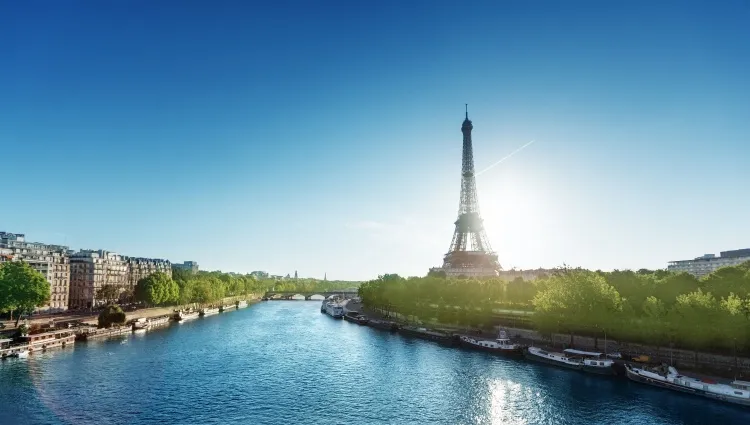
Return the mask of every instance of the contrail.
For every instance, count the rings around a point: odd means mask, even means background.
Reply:
[[[531,140],[531,141],[521,146],[504,157],[498,161],[492,164],[486,168],[476,174],[476,176],[478,176],[489,170],[493,168],[520,151],[527,147],[535,142],[535,140]]]

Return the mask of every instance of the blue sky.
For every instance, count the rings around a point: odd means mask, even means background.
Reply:
[[[53,2],[3,2],[0,11],[0,153],[5,183],[0,211],[0,230],[26,233],[29,239],[142,256],[198,261],[202,268],[242,272],[257,270],[338,279],[367,279],[388,272],[419,276],[440,263],[450,243],[458,207],[463,109],[466,102],[473,122],[476,167],[481,170],[531,140],[536,142],[477,178],[481,210],[491,243],[505,268],[554,267],[563,263],[597,269],[665,267],[667,261],[750,246],[748,182],[750,178],[750,4],[742,1],[694,2],[509,1],[505,2],[290,2],[201,1]]]

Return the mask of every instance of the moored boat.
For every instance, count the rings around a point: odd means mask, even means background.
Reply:
[[[322,311],[329,315],[335,319],[340,319],[344,317],[344,308],[343,304],[335,300],[329,301],[324,301],[322,307]]]
[[[202,310],[201,308],[199,315],[202,317],[218,314],[221,310],[218,308],[203,308]]]
[[[150,325],[147,319],[145,318],[138,318],[132,322],[132,327],[133,331],[139,330],[143,329],[143,330],[147,329]]]
[[[397,332],[399,330],[399,326],[397,323],[389,321],[372,319],[369,319],[367,325],[374,328],[385,330],[393,332]]]
[[[654,367],[637,367],[627,364],[625,366],[627,376],[630,380],[658,387],[701,396],[712,399],[750,407],[750,382],[736,380],[728,384],[724,384],[711,381],[707,381],[682,375],[672,366],[663,365]]]
[[[246,300],[242,300],[237,302],[236,307],[238,309],[244,308],[248,306],[248,304]]]
[[[513,343],[504,330],[500,330],[495,340],[488,340],[480,339],[464,335],[460,336],[460,342],[463,347],[500,354],[515,356],[519,356],[523,355],[523,345]]]
[[[440,331],[427,329],[423,327],[409,326],[403,326],[399,328],[399,332],[404,335],[433,341],[448,345],[456,345],[460,343],[459,337],[452,334]]]
[[[53,348],[63,348],[74,344],[76,336],[72,330],[54,330],[36,334],[31,334],[19,337],[19,340],[27,345],[28,351],[32,353],[43,351]]]
[[[581,359],[571,358],[564,353],[550,352],[537,347],[527,347],[524,351],[524,356],[529,360],[550,364],[570,369],[581,370],[583,367],[583,362]]]
[[[369,320],[366,315],[360,313],[356,311],[348,311],[344,316],[344,320],[361,325],[365,325],[367,324]]]
[[[181,322],[198,318],[201,314],[197,311],[189,310],[184,310],[182,311],[178,311],[176,314],[175,319]]]
[[[613,366],[615,362],[606,355],[602,353],[585,351],[573,349],[566,349],[562,351],[571,359],[580,359],[582,362],[582,370],[586,372],[608,375],[614,375],[616,372]]]

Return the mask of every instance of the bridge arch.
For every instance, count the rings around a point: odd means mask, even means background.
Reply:
[[[310,295],[309,298],[311,300],[317,300],[321,301],[326,299],[327,298],[323,295],[319,294],[312,294],[314,295]]]
[[[305,295],[297,293],[297,294],[292,295],[290,298],[292,300],[304,300],[306,299]]]

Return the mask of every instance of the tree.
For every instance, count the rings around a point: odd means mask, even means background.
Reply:
[[[727,297],[732,293],[742,298],[747,297],[750,293],[750,273],[745,269],[744,265],[729,267],[723,267],[714,271],[702,279],[703,289],[711,293],[720,298]]]
[[[549,331],[557,330],[559,326],[568,331],[579,329],[588,330],[599,329],[606,330],[613,321],[614,315],[622,310],[620,295],[614,287],[608,284],[601,275],[585,270],[566,270],[559,272],[547,279],[546,288],[535,296],[532,302],[536,310],[534,319],[541,329]]]
[[[434,277],[444,279],[446,278],[446,272],[443,270],[430,270],[428,273],[427,277]]]
[[[126,316],[122,309],[117,305],[110,304],[106,306],[98,316],[98,327],[102,328],[106,328],[110,327],[114,324],[120,325],[124,324],[126,320]]]
[[[96,291],[96,298],[100,300],[104,300],[108,304],[112,304],[119,300],[121,291],[121,288],[118,286],[110,284],[106,284]]]
[[[0,311],[9,312],[12,320],[13,312],[18,312],[16,323],[16,327],[21,315],[25,313],[30,313],[34,308],[43,306],[48,303],[50,296],[50,286],[43,275],[39,272],[31,268],[28,263],[21,261],[13,261],[0,264]]]
[[[156,272],[138,281],[135,290],[135,298],[150,305],[162,305],[172,303],[179,301],[179,286],[173,281],[169,275],[161,272]]]

